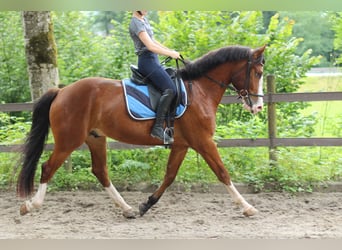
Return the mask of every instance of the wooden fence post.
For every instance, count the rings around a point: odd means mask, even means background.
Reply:
[[[65,161],[63,165],[65,169],[68,173],[72,173],[72,163],[71,154]]]
[[[268,109],[268,134],[270,143],[269,150],[269,156],[270,166],[276,166],[277,162],[277,149],[275,145],[274,140],[277,136],[276,114],[276,103],[272,100],[273,96],[271,95],[276,93],[275,82],[275,76],[273,75],[268,75],[267,78],[267,91],[269,96]]]

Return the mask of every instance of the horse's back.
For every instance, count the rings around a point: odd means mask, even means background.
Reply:
[[[106,78],[96,77],[82,79],[63,88],[61,88],[50,109],[50,120],[52,129],[61,128],[60,124],[67,124],[71,127],[87,129],[97,122],[96,119],[100,114],[111,109],[117,101],[121,98],[123,102],[122,95],[123,97],[122,90],[121,81]]]
[[[120,88],[121,90],[121,81],[107,78],[97,77],[87,77],[89,78],[84,78],[77,81],[61,89],[61,92],[68,92],[69,95],[72,94],[76,95],[81,94],[85,95],[89,94],[93,94],[94,91],[99,91],[107,89],[113,89],[111,90],[115,91],[115,89]]]
[[[99,98],[99,97],[103,98],[108,95],[112,96],[119,92],[119,94],[122,90],[121,81],[106,78],[96,77],[88,77],[90,78],[85,78],[77,81],[61,89],[55,101],[54,105],[60,104],[64,105],[69,104],[75,107],[74,105],[80,106],[83,105],[88,105],[92,102],[94,98]]]

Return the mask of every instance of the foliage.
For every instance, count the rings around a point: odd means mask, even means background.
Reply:
[[[94,189],[101,190],[101,186],[102,187],[98,181],[92,173],[89,167],[80,167],[75,169],[73,172],[68,172],[65,168],[61,168],[57,171],[49,185],[49,190],[55,191],[60,190],[65,190]]]
[[[311,57],[311,50],[304,51],[302,55],[296,55],[296,49],[304,39],[292,37],[294,21],[288,18],[280,19],[279,14],[272,16],[268,28],[262,34],[263,26],[262,13],[257,11],[249,12],[199,11],[173,11],[160,13],[159,23],[155,23],[156,31],[156,36],[168,46],[181,51],[186,58],[195,59],[210,50],[232,44],[239,44],[254,47],[258,47],[267,43],[265,75],[273,73],[276,77],[276,91],[282,93],[295,92],[304,82],[302,79],[311,67],[319,62],[320,57]],[[285,131],[290,128],[299,129],[306,128],[300,124],[303,120],[305,124],[314,122],[312,116],[296,119],[303,108],[308,106],[304,103],[287,103],[277,105],[279,121],[287,120]],[[248,122],[253,117],[247,112],[243,112],[240,105],[220,105],[218,111],[217,122],[219,126],[223,126],[231,121],[238,121]],[[266,112],[259,115],[265,124],[266,122]],[[309,130],[303,131],[298,129],[297,134],[304,134],[308,135]],[[197,29],[199,32],[192,32]]]
[[[333,24],[333,30],[335,31],[334,46],[335,50],[339,51],[340,53],[342,50],[342,12],[339,12],[331,14],[331,20]],[[337,60],[337,64],[341,65],[342,63],[342,54],[341,52],[338,56]]]
[[[155,147],[156,148],[145,149],[114,151],[110,151],[108,160],[110,167],[110,175],[114,183],[124,185],[129,185],[134,184],[138,182],[146,182],[154,184],[158,183],[162,180],[164,173],[166,161],[168,155],[168,151],[161,148]]]
[[[302,86],[305,73],[314,65],[318,63],[320,58],[313,55],[311,50],[305,50],[299,54],[297,50],[303,42],[302,38],[294,36],[294,22],[277,14],[271,16],[265,28],[262,13],[257,11],[247,12],[203,11],[175,11],[171,12],[151,12],[156,39],[169,47],[177,49],[187,58],[192,60],[213,49],[228,45],[237,44],[258,47],[267,43],[265,75],[272,73],[276,76],[277,92],[295,92]],[[91,76],[101,76],[121,79],[129,76],[129,65],[137,60],[127,30],[131,12],[122,12],[114,18],[109,18],[112,28],[105,34],[94,33],[93,18],[88,12],[74,12],[53,12],[55,36],[58,49],[58,65],[62,84],[69,84],[81,78]],[[280,149],[278,153],[279,160],[276,170],[269,167],[267,148],[219,148],[223,162],[231,174],[233,180],[253,185],[257,189],[265,189],[270,182],[280,190],[295,191],[310,190],[311,184],[318,181],[337,180],[342,178],[342,159],[336,148],[304,149],[290,148]],[[0,12],[0,60],[0,102],[20,102],[29,100],[29,93],[20,16],[19,12]],[[114,185],[128,186],[140,182],[159,184],[163,178],[169,150],[157,147],[148,149],[109,151],[107,156],[109,173]],[[241,105],[220,105],[217,115],[217,128],[214,140],[225,138],[267,138],[266,110],[256,117],[242,110]],[[77,151],[72,154],[72,173],[62,167],[55,175],[49,188],[55,190],[63,189],[100,188],[101,186],[91,172],[91,160],[88,152]],[[285,103],[277,105],[278,126],[278,134],[283,137],[312,136],[315,132],[313,128],[317,120],[314,114],[300,112],[308,105],[304,103]],[[217,182],[216,177],[201,157],[190,149],[175,180],[190,186],[193,183],[208,183]],[[0,139],[2,144],[21,143],[31,124],[21,117],[0,113]],[[16,173],[13,163],[17,155],[9,154],[0,154],[0,186],[5,188]],[[335,128],[329,128],[334,134],[341,135],[340,117]],[[45,161],[51,152],[43,153],[39,164]],[[39,182],[40,168],[38,168],[35,180]],[[338,34],[338,24],[336,20],[336,33]],[[49,142],[53,142],[50,134]]]
[[[335,59],[331,57],[333,50],[333,45],[334,33],[332,29],[332,25],[329,19],[329,13],[324,11],[303,11],[299,12],[280,12],[280,17],[289,17],[295,21],[293,28],[293,36],[299,38],[303,38],[303,42],[299,44],[296,50],[296,54],[300,55],[304,54],[307,49],[311,49],[314,56],[322,56],[322,59],[319,65],[321,67],[327,67],[333,65]]]
[[[292,116],[287,118],[283,117],[276,122],[278,122],[283,125],[278,127],[278,135],[280,138],[293,137],[310,137],[314,134],[315,130],[315,125],[317,121],[315,114],[313,114],[305,116],[299,113],[296,117]]]
[[[23,143],[23,135],[28,131],[30,126],[30,122],[26,122],[23,117],[12,116],[8,114],[0,112],[0,145],[12,144],[16,144]],[[18,163],[19,158],[17,154],[9,153],[2,153],[0,156],[0,187],[5,187],[13,183],[16,177],[17,161]]]
[[[10,12],[0,12],[0,103],[24,102],[30,100],[30,91],[28,83],[28,76],[26,68],[24,41],[20,12],[8,11]]]
[[[14,163],[18,162],[18,156],[17,154],[9,153],[1,153],[0,156],[0,189],[3,188],[7,188],[11,186],[15,183],[16,179],[16,171],[17,167]]]
[[[238,44],[254,47],[258,47],[264,44],[265,40],[259,34],[262,27],[261,12],[243,12],[209,11],[167,11],[165,12],[160,12],[159,19],[159,23],[154,23],[156,39],[164,42],[164,44],[181,52],[184,57],[190,60],[194,60],[211,50],[219,48],[224,46]]]
[[[91,31],[91,24],[85,21],[87,16],[78,12],[56,12],[54,17],[55,33],[55,37],[58,48],[58,65],[60,73],[61,83],[67,85],[79,79],[91,76],[99,76],[120,79],[128,77],[129,64],[133,61],[134,52],[129,41],[128,33],[124,27],[128,26],[127,22],[128,18],[124,19],[126,23],[120,24],[113,20],[113,24],[116,28],[111,36],[94,35]]]
[[[247,121],[244,122],[239,120],[232,120],[228,122],[224,125],[218,125],[216,129],[215,137],[218,141],[220,139],[241,138],[248,138],[252,139],[261,138],[267,138],[267,131],[265,128],[265,124],[260,117],[255,116],[251,119]]]
[[[29,129],[31,124],[30,122],[25,121],[23,117],[10,116],[9,114],[4,113],[0,113],[0,143],[3,144],[13,144],[20,143],[22,142],[22,138]]]
[[[308,50],[301,55],[296,55],[295,51],[298,45],[302,42],[302,38],[296,38],[292,37],[292,32],[294,21],[286,18],[280,21],[278,15],[274,15],[271,19],[269,27],[267,31],[270,47],[267,53],[267,61],[265,70],[276,76],[276,93],[283,93],[296,92],[304,82],[303,79],[306,73],[311,67],[319,62],[320,57],[311,57],[311,50]],[[281,129],[285,131],[291,129],[305,129],[303,130],[297,130],[297,135],[302,135],[309,136],[313,134],[308,134],[309,130],[305,130],[306,127],[302,126],[301,123],[314,123],[312,115],[307,117],[301,116],[301,119],[297,119],[301,111],[309,105],[306,103],[293,102],[295,103],[281,103],[277,104],[277,123],[283,125]]]
[[[270,170],[269,174],[265,180],[266,183],[272,183],[274,188],[291,192],[306,191],[312,191],[313,185],[330,181],[341,180],[342,169],[341,164],[342,158],[338,151],[341,149],[337,147],[321,148],[292,148],[281,148],[278,153],[278,161],[276,167]],[[325,157],[322,157],[321,150],[325,151],[324,153]]]

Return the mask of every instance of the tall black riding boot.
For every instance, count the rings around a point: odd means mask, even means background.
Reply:
[[[166,133],[164,133],[164,123],[166,114],[168,111],[171,103],[174,97],[173,92],[174,91],[170,89],[166,89],[163,93],[159,101],[156,113],[156,120],[153,127],[151,131],[151,136],[159,139],[163,141],[164,143],[168,144],[172,144],[173,142],[173,138],[169,135]]]

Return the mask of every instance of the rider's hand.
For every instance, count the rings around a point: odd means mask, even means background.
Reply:
[[[180,57],[180,53],[176,51],[171,51],[170,53],[170,57],[172,57],[174,59],[179,59]]]

